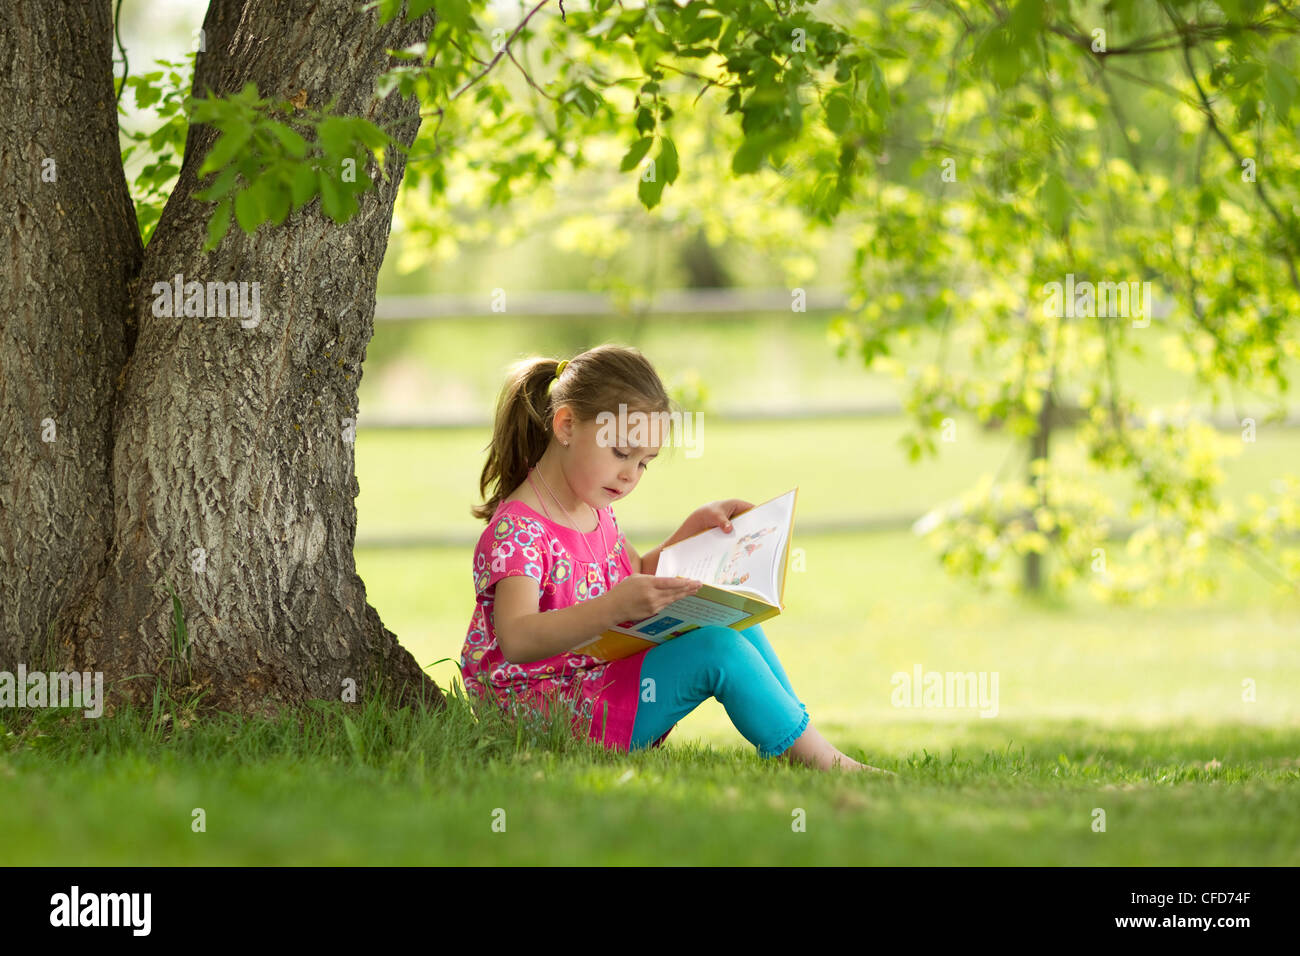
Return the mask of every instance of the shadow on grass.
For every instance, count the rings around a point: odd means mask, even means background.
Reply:
[[[514,717],[464,696],[456,682],[444,709],[390,708],[375,698],[356,704],[317,702],[270,719],[191,715],[165,701],[161,714],[123,712],[91,721],[70,710],[7,711],[0,739],[0,836],[19,863],[218,865],[684,863],[688,864],[1187,865],[1294,864],[1297,860],[1300,729],[1243,725],[1108,727],[1082,721],[899,723],[871,728],[872,753],[845,748],[852,756],[898,772],[898,777],[816,771],[758,757],[751,746],[714,747],[688,738],[629,754],[570,736],[568,714]],[[210,813],[215,830],[200,839],[189,828],[197,806]],[[1100,809],[1110,829],[1094,830]]]

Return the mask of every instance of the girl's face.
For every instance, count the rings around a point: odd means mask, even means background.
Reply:
[[[568,453],[564,472],[573,491],[592,507],[599,509],[630,494],[638,484],[648,465],[658,455],[659,445],[600,444],[610,433],[616,433],[617,428],[603,428],[598,421],[578,422],[563,408],[560,413],[567,418],[557,433],[561,439],[569,441],[569,447],[560,450]]]

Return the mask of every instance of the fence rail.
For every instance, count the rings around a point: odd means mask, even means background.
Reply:
[[[469,294],[393,295],[377,297],[375,320],[388,322],[436,320],[471,317],[582,319],[599,315],[618,321],[644,314],[694,315],[762,312],[788,312],[792,306],[792,290],[788,288],[665,290],[648,299],[634,297],[624,306],[609,294],[575,291],[506,292],[505,309],[495,308],[492,292]],[[817,312],[845,309],[849,305],[842,291],[832,288],[806,288],[804,304],[806,311]]]
[[[863,418],[900,417],[903,412],[902,405],[894,401],[848,405],[819,406],[813,405],[742,407],[723,407],[709,413],[711,419],[733,422],[756,421],[793,421],[835,418]],[[414,412],[399,414],[383,413],[357,414],[357,428],[372,431],[405,430],[491,429],[492,419],[485,414],[463,415],[438,415],[430,413]],[[1226,432],[1241,431],[1242,422],[1227,415],[1192,416],[1194,420]],[[1300,427],[1300,415],[1293,414],[1267,424],[1289,429]],[[1149,418],[1135,415],[1131,424],[1142,428]],[[1052,430],[1071,430],[1075,425],[1064,421]],[[1265,423],[1257,419],[1257,426]]]
[[[829,520],[801,520],[797,522],[795,541],[804,536],[869,533],[889,531],[909,530],[924,515],[915,513],[903,514],[890,514]],[[396,535],[359,535],[354,543],[357,549],[473,548],[482,530],[475,532],[442,533],[436,532],[415,532]],[[676,527],[647,527],[632,526],[623,529],[628,541],[664,541],[676,531]],[[1110,541],[1123,541],[1140,526],[1129,522],[1117,522],[1110,527]],[[1287,541],[1300,536],[1284,535]]]
[[[677,289],[661,291],[650,297],[630,296],[625,305],[611,294],[579,291],[506,291],[505,308],[495,308],[493,290],[469,294],[386,295],[377,298],[375,320],[383,322],[439,320],[470,317],[544,317],[561,320],[602,316],[618,321],[650,314],[669,314],[677,316],[763,312],[788,312],[792,310],[794,288],[803,288],[805,312],[841,311],[850,308],[846,295],[837,287],[798,287]],[[1164,295],[1152,302],[1151,318],[1165,318],[1172,310],[1172,302]],[[954,285],[954,292],[964,297],[977,291],[970,283]],[[920,293],[918,287],[911,286],[892,289],[912,297]]]
[[[513,318],[545,317],[558,320],[600,316],[623,322],[640,314],[667,314],[685,316],[726,313],[783,312],[791,307],[791,290],[784,288],[667,289],[649,300],[632,304],[630,314],[607,294],[575,291],[555,292],[520,292],[509,295],[507,311],[493,310],[491,294],[442,294],[407,296],[384,296],[377,299],[375,319],[387,322],[440,320],[498,315]],[[898,402],[873,402],[852,404],[742,407],[722,407],[709,414],[720,421],[788,421],[834,418],[897,417],[903,412]],[[492,420],[485,413],[444,415],[421,411],[412,413],[358,413],[356,427],[371,430],[417,430],[489,428]],[[848,300],[836,288],[807,288],[805,306],[810,313],[848,309]],[[1240,430],[1240,422],[1223,415],[1196,419],[1226,431]],[[1170,312],[1170,302],[1161,299],[1152,310],[1153,317],[1162,317]],[[1291,416],[1279,424],[1286,428],[1300,427],[1300,416]]]

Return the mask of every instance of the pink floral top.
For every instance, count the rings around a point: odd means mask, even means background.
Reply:
[[[520,501],[506,501],[499,507],[479,540],[472,560],[476,602],[460,661],[466,690],[482,700],[488,688],[499,705],[508,709],[511,696],[540,713],[547,713],[550,700],[562,700],[572,713],[574,733],[602,741],[607,747],[629,750],[638,701],[641,666],[645,651],[612,662],[569,651],[534,662],[509,664],[504,659],[493,630],[494,585],[505,576],[527,575],[539,583],[539,612],[560,609],[599,596],[633,573],[626,540],[621,534],[611,505],[599,510],[599,527],[586,535],[570,527],[558,525]],[[603,528],[608,554],[601,556]],[[658,746],[668,734],[668,730],[651,745]]]

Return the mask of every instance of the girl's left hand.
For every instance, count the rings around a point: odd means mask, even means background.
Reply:
[[[688,523],[693,525],[697,532],[717,527],[729,534],[732,530],[731,517],[755,507],[750,503],[740,499],[728,499],[707,504],[692,513],[688,519]]]

